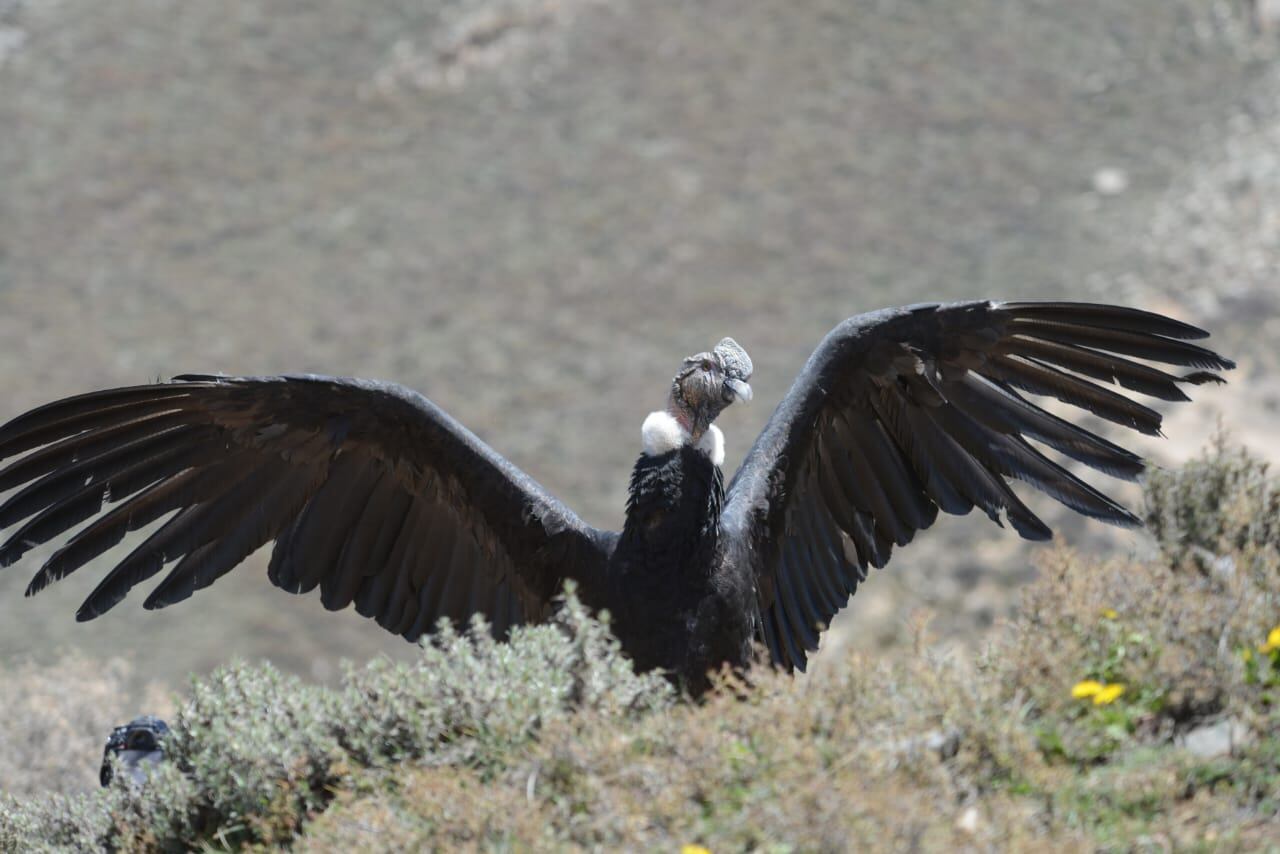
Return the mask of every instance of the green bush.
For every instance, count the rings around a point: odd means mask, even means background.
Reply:
[[[50,799],[0,799],[0,850],[106,848],[183,850],[205,844],[233,847],[248,843],[286,843],[342,789],[352,787],[360,773],[408,761],[482,769],[503,761],[549,723],[577,711],[615,718],[663,708],[672,702],[672,690],[661,676],[634,674],[605,624],[596,620],[570,595],[554,624],[516,629],[509,644],[495,644],[483,623],[477,620],[464,635],[444,625],[412,666],[376,661],[363,668],[349,670],[339,688],[315,687],[266,665],[234,664],[194,683],[190,697],[178,710],[166,745],[170,758],[139,791],[123,780],[106,791]]]
[[[1235,553],[1251,554],[1280,548],[1280,489],[1269,476],[1269,465],[1250,455],[1246,449],[1231,447],[1225,435],[1219,432],[1202,456],[1175,470],[1152,469],[1147,473],[1144,522],[1168,560],[1174,564],[1190,563],[1206,573]]]

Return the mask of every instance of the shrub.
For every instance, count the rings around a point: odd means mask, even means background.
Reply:
[[[408,761],[483,769],[525,746],[542,727],[577,710],[614,719],[668,706],[673,692],[660,676],[634,674],[605,624],[591,617],[571,594],[554,623],[515,630],[510,644],[496,644],[480,620],[462,635],[446,625],[424,646],[423,655],[411,666],[380,661],[349,671],[337,689],[308,685],[267,665],[234,664],[192,684],[191,697],[178,709],[166,746],[170,759],[139,791],[120,778],[110,790],[51,800],[0,799],[0,850],[106,847],[183,850],[209,843],[231,847],[249,843],[288,843],[337,791],[354,786],[360,773]]]
[[[1053,551],[1042,563],[1040,580],[1028,590],[997,656],[1001,676],[1032,700],[1044,748],[1050,752],[1078,761],[1098,761],[1137,736],[1171,738],[1218,714],[1256,720],[1268,701],[1258,685],[1249,685],[1245,665],[1256,647],[1280,619],[1280,555],[1276,513],[1280,495],[1264,464],[1217,438],[1203,457],[1174,472],[1151,471],[1146,487],[1146,518],[1159,548],[1160,560],[1086,561],[1064,547]],[[1073,697],[1071,689],[1086,681],[1124,688],[1113,697],[1086,690]]]
[[[1252,556],[1258,552],[1274,552],[1280,548],[1280,489],[1270,477],[1268,464],[1252,456],[1244,447],[1232,448],[1225,435],[1219,431],[1201,457],[1175,470],[1151,469],[1146,480],[1144,522],[1171,565],[1190,563],[1203,573],[1224,569],[1234,553]]]

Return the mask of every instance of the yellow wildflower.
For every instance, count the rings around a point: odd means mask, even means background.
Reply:
[[[1252,650],[1248,648],[1241,649],[1241,656],[1244,662],[1248,663],[1252,661],[1254,657],[1254,654]]]
[[[1084,680],[1072,687],[1072,696],[1077,699],[1083,699],[1092,698],[1094,703],[1098,705],[1106,705],[1112,703],[1125,692],[1126,686],[1121,683],[1103,683],[1096,680]]]
[[[1086,680],[1078,683],[1074,686],[1071,691],[1073,698],[1082,699],[1095,696],[1105,688],[1103,684],[1095,680]]]
[[[1101,615],[1104,619],[1111,620],[1116,620],[1118,617],[1118,612],[1112,608],[1106,608],[1101,611]]]
[[[1270,653],[1280,649],[1280,624],[1270,630],[1265,643],[1259,646],[1259,651],[1265,653]]]
[[[702,845],[694,844],[685,844],[680,847],[681,854],[711,854],[710,850]]]
[[[1097,705],[1106,705],[1112,703],[1125,692],[1125,685],[1120,683],[1113,683],[1105,686],[1093,696],[1093,703]]]

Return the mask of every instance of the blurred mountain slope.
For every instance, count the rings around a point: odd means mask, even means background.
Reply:
[[[1264,127],[1275,102],[1266,44],[1229,5],[1196,0],[1048,3],[711,0],[699,3],[599,0],[226,2],[35,0],[0,5],[0,176],[0,419],[61,395],[191,371],[242,373],[312,371],[396,379],[430,396],[596,524],[617,526],[643,415],[660,404],[678,359],[730,334],[753,354],[757,405],[725,418],[732,467],[819,338],[844,316],[888,304],[984,295],[1129,300],[1213,325],[1238,356],[1259,322],[1258,303],[1201,299],[1221,284],[1153,251],[1151,224],[1198,165],[1241,133],[1240,114]],[[63,644],[131,656],[139,673],[171,679],[235,656],[269,656],[289,668],[328,674],[336,657],[407,651],[371,624],[271,590],[257,561],[178,609],[146,614],[133,597],[105,619],[76,626],[72,610],[96,582],[90,569],[27,603],[18,597],[39,556],[0,575],[0,656],[46,655]],[[1029,573],[1029,548],[978,520],[949,520],[868,585],[859,636],[890,633],[913,596],[958,615],[947,629],[964,633],[1003,608],[1006,586]],[[1172,266],[1180,275],[1155,281],[1144,274]]]

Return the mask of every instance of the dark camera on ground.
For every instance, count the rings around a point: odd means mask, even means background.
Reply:
[[[157,717],[148,715],[136,718],[127,724],[114,728],[105,746],[100,772],[100,782],[103,787],[109,786],[114,776],[114,766],[122,768],[132,783],[141,784],[145,779],[147,768],[157,764],[165,758],[163,743],[170,730],[167,724]],[[112,756],[117,759],[113,767]]]

